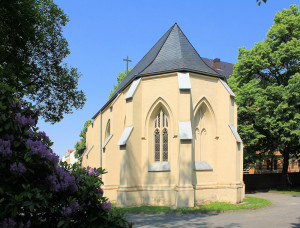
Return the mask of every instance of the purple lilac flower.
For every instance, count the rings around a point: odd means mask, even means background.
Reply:
[[[65,169],[61,167],[57,167],[57,171],[59,178],[60,176],[61,190],[66,190],[68,189],[72,191],[72,192],[76,192],[78,189],[77,184],[76,186],[76,181],[75,177],[70,175]]]
[[[94,169],[90,169],[88,172],[88,174],[92,176],[92,175],[96,174],[94,172]]]
[[[109,200],[108,202],[104,202],[102,205],[102,208],[105,210],[111,210],[111,203]]]
[[[11,143],[8,139],[7,141],[2,139],[0,139],[0,155],[4,158],[10,159],[9,158],[11,157],[12,153],[11,147]]]
[[[17,223],[11,218],[5,218],[4,220],[0,221],[0,227],[3,228],[13,228],[17,227]]]
[[[50,141],[49,137],[47,136],[45,132],[40,132],[39,135],[42,140],[48,142]]]
[[[30,139],[28,139],[25,144],[31,148],[31,154],[35,154],[42,158],[46,158],[47,159],[56,166],[58,166],[57,165],[59,161],[59,156],[54,153],[53,152],[52,150],[47,148],[43,143],[44,142],[38,141],[34,141]]]
[[[27,118],[25,116],[21,116],[21,113],[17,113],[15,117],[15,119],[19,122],[17,123],[21,126],[25,126],[27,121],[26,122]]]
[[[77,202],[71,202],[69,206],[67,207],[63,206],[61,212],[62,215],[65,216],[69,216],[73,213],[78,211],[79,209],[79,203]]]
[[[17,113],[15,117],[15,118],[20,126],[22,127],[27,125],[32,126],[34,126],[36,124],[35,120],[30,118],[31,117],[27,118],[26,117],[21,115],[20,113]]]
[[[25,224],[25,226],[23,222],[19,222],[18,224],[18,228],[30,228],[31,226],[31,221],[30,220]]]
[[[33,138],[34,136],[34,132],[31,128],[28,130],[28,134],[30,138]]]
[[[53,174],[48,176],[47,179],[47,181],[49,185],[50,191],[55,192],[70,190],[71,192],[75,192],[78,191],[78,186],[77,186],[75,177],[70,175],[65,169],[61,167],[56,167],[57,175]]]
[[[20,162],[16,163],[16,162],[10,165],[10,171],[13,175],[17,176],[21,176],[22,174],[26,172],[26,167]]]
[[[54,175],[50,175],[47,177],[47,181],[49,185],[50,191],[54,192],[58,192],[60,189],[60,185],[56,176]]]
[[[66,217],[72,214],[72,209],[69,207],[67,207],[63,206],[61,212],[62,215]]]
[[[21,109],[22,107],[21,103],[19,103],[13,102],[12,105],[12,107],[17,107]]]
[[[28,118],[27,120],[27,124],[30,126],[35,126],[36,125],[36,121],[34,119]]]
[[[54,153],[53,153],[51,157],[51,159],[49,159],[55,166],[56,168],[59,162],[59,156]]]
[[[87,171],[88,175],[93,176],[93,175],[98,176],[101,174],[96,170],[95,169],[88,166],[87,169]]]
[[[79,211],[79,203],[77,202],[72,202],[71,201],[70,206],[73,212],[75,212]]]
[[[102,188],[98,188],[100,189],[97,189],[98,193],[102,194],[103,196],[104,192]]]

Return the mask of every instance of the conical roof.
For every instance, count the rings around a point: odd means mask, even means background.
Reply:
[[[222,77],[219,73],[207,65],[202,59],[188,40],[179,27],[176,22],[160,39],[150,50],[138,63],[132,70],[123,80],[120,85],[114,93],[112,97],[102,109],[104,109],[109,103],[135,79],[141,77],[163,73],[176,72],[180,72],[184,71],[200,73],[207,75],[218,77]]]
[[[204,62],[188,40],[176,23],[171,29],[169,33],[167,38],[164,43],[161,47],[158,53],[154,58],[150,65],[138,74],[142,75],[147,74],[151,74],[165,72],[178,70],[180,71],[184,70],[191,71],[195,71],[215,75],[219,74],[211,68]]]

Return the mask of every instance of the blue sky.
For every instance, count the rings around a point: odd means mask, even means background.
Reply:
[[[256,5],[256,0],[217,0],[213,1],[201,0],[188,0],[184,1],[170,0],[154,0],[150,1],[134,0],[123,1],[119,0],[112,1],[94,0],[83,1],[79,0],[54,1],[69,17],[70,21],[64,29],[64,34],[69,43],[71,54],[64,60],[68,65],[78,68],[82,75],[79,81],[79,88],[85,92],[87,100],[83,110],[74,110],[73,114],[66,115],[62,121],[53,125],[45,123],[41,118],[38,125],[42,131],[46,132],[54,143],[53,151],[62,157],[68,149],[73,149],[76,142],[80,139],[79,134],[86,120],[90,119],[105,103],[120,71],[124,71],[126,64],[123,60],[128,55],[131,60],[130,67],[134,67],[138,62],[171,26],[176,22],[201,56],[208,58],[219,58],[223,61],[233,63],[237,62],[238,48],[244,46],[251,49],[254,44],[264,39],[268,30],[273,23],[273,19],[277,11],[287,8],[292,4],[299,4],[299,0],[268,0],[267,4]]]

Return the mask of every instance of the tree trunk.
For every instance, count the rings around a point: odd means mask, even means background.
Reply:
[[[289,158],[289,153],[285,152],[281,154],[283,154],[283,167],[282,171],[281,186],[283,189],[287,189],[288,185],[288,174]]]

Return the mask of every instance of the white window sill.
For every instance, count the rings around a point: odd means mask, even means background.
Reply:
[[[105,142],[102,148],[103,149],[105,149],[106,146],[112,137],[114,135],[112,134],[111,133]]]
[[[200,161],[202,162],[198,161],[195,161],[194,164],[194,170],[197,171],[213,171],[213,168],[205,161]]]
[[[151,163],[153,164],[149,167],[148,172],[169,172],[170,170],[170,166],[169,162],[153,162],[155,163]]]

